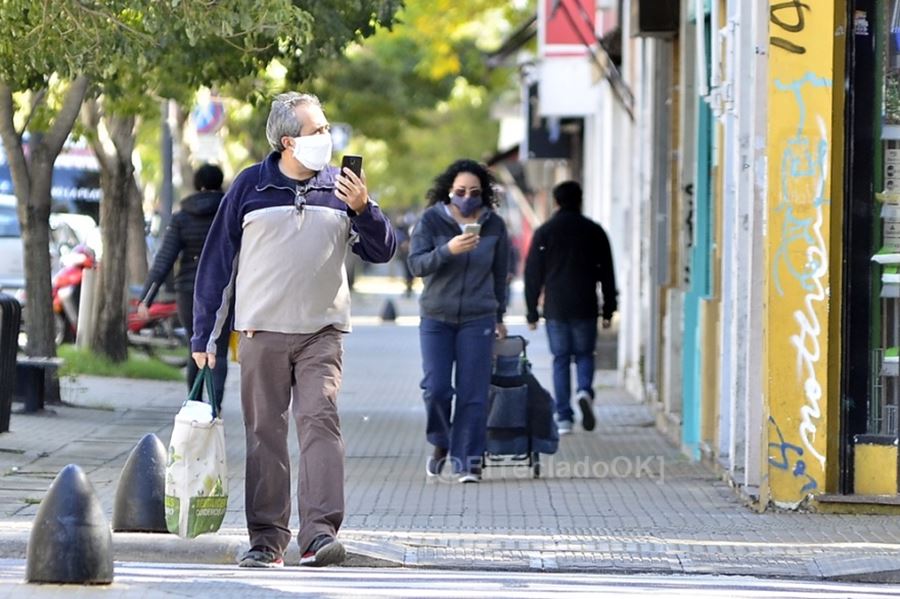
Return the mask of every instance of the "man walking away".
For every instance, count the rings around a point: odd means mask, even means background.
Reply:
[[[548,339],[553,359],[553,378],[560,435],[571,433],[574,419],[570,401],[571,393],[570,365],[574,358],[576,369],[576,399],[582,412],[582,423],[586,431],[594,430],[596,422],[593,410],[594,355],[597,336],[597,320],[600,314],[596,283],[601,284],[603,300],[602,328],[609,328],[611,319],[617,308],[617,295],[611,250],[606,233],[601,226],[581,214],[583,197],[581,185],[573,180],[559,184],[552,191],[558,209],[550,219],[535,231],[526,261],[525,278],[526,315],[529,329],[535,330],[539,319],[538,300],[543,292],[543,315],[546,321]]]

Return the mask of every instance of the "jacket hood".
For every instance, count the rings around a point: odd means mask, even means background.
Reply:
[[[181,201],[181,209],[188,213],[199,216],[214,215],[224,195],[221,191],[204,191],[193,194]]]

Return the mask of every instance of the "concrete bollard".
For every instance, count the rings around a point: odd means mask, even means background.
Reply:
[[[381,312],[380,317],[382,321],[388,322],[392,322],[396,320],[397,314],[396,307],[391,299],[386,300]]]
[[[144,436],[132,451],[124,466],[118,482],[113,510],[112,529],[118,532],[151,532],[168,533],[165,517],[165,470],[167,458],[166,448],[157,436],[151,433]]]
[[[79,466],[70,464],[61,470],[51,485],[41,503],[33,523],[27,550],[26,581],[32,583],[84,584],[111,584],[113,580],[113,563],[112,534],[107,520],[91,484]]]

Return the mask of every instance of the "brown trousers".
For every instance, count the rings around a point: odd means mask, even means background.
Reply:
[[[241,367],[241,396],[246,438],[245,510],[251,546],[263,545],[283,555],[290,542],[291,475],[288,445],[288,410],[293,412],[300,448],[297,496],[300,524],[297,540],[302,554],[319,534],[336,535],[344,515],[344,448],[337,409],[337,397],[342,379],[342,334],[331,326],[312,334],[289,334],[266,332],[242,333],[239,348]]]

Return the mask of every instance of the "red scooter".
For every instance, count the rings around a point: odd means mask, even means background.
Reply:
[[[143,289],[139,286],[133,286],[129,288],[130,294],[128,307],[127,324],[129,345],[142,348],[147,354],[153,354],[155,349],[174,349],[186,347],[188,342],[185,329],[180,325],[175,295],[162,291],[157,295],[153,304],[148,308],[146,317],[142,316],[138,308],[141,300],[140,294]],[[187,358],[174,360],[165,359],[174,365],[183,366]]]
[[[74,342],[77,330],[78,313],[83,275],[83,270],[94,267],[96,260],[94,252],[86,244],[79,244],[60,259],[62,267],[52,278],[52,295],[57,344]]]
[[[138,311],[140,287],[134,286],[129,289],[130,296],[127,323],[129,344],[141,348],[150,353],[157,347],[174,348],[183,347],[186,343],[184,329],[180,326],[174,294],[160,293],[157,299],[149,309],[149,313],[146,318],[142,318]],[[53,307],[56,324],[56,344],[74,342],[77,332],[78,313],[84,269],[95,267],[96,259],[94,252],[87,245],[79,244],[61,259],[63,267],[53,278],[52,283]]]

